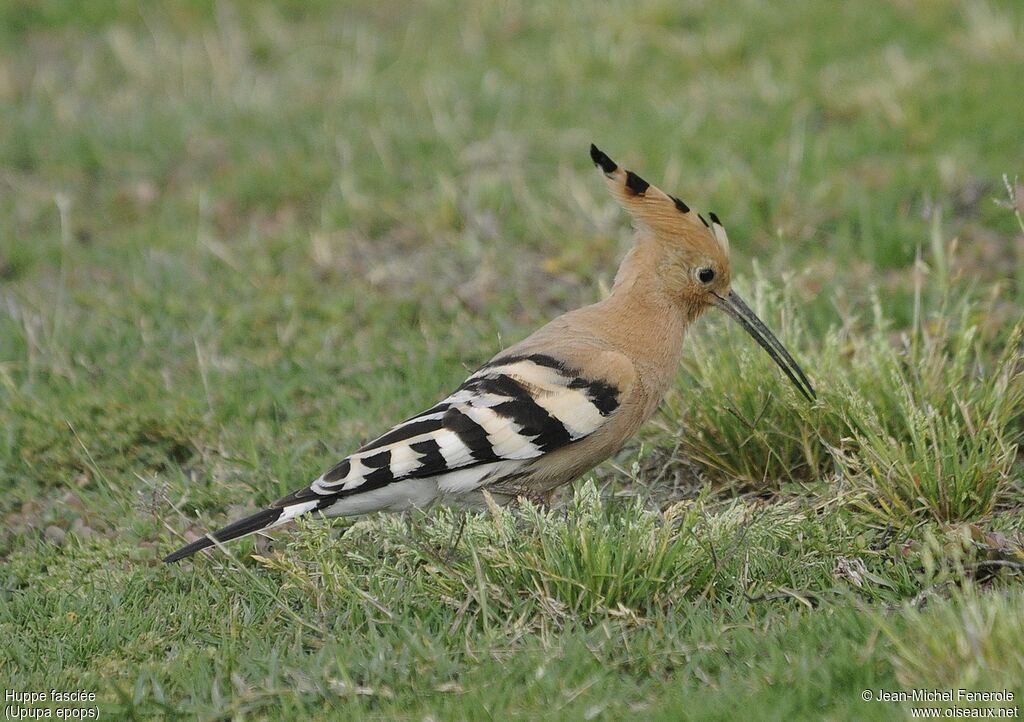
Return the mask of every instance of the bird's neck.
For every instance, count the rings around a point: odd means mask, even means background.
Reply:
[[[614,348],[629,357],[640,372],[648,392],[656,397],[655,405],[674,379],[681,356],[683,339],[690,319],[666,294],[657,274],[655,249],[645,243],[637,243],[625,257],[618,272],[610,296],[584,310],[589,317],[589,321]]]

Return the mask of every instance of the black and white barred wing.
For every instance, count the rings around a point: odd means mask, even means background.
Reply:
[[[618,390],[608,383],[584,378],[549,356],[537,355],[499,359],[479,369],[453,394],[425,412],[406,421],[349,456],[310,485],[309,492],[323,499],[339,499],[414,479],[435,479],[440,493],[468,492],[501,478],[507,478],[545,454],[589,436],[599,429],[618,405]]]
[[[619,391],[614,385],[584,376],[547,355],[501,357],[478,370],[454,393],[425,412],[403,422],[338,463],[309,485],[275,502],[270,507],[215,532],[212,536],[218,543],[284,523],[300,515],[319,512],[329,517],[428,506],[440,496],[472,492],[493,483],[517,478],[542,456],[591,435],[603,426],[619,404]],[[207,536],[169,555],[165,561],[177,560],[215,543]]]

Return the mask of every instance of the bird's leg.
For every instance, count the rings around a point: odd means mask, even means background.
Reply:
[[[535,491],[525,492],[520,494],[519,499],[526,499],[544,513],[550,511],[555,490],[551,490],[541,492]]]
[[[555,490],[544,492],[540,492],[522,487],[518,487],[514,496],[508,506],[514,508],[521,506],[523,502],[528,502],[536,507],[543,512],[551,511],[551,501],[555,495]]]
[[[449,540],[448,548],[443,558],[444,563],[448,563],[452,557],[464,531],[467,519],[467,512],[463,509],[458,510],[459,518],[458,525],[452,529],[452,533]]]

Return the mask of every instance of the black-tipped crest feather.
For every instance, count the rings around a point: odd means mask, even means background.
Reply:
[[[630,192],[635,195],[643,195],[651,185],[642,178],[631,171],[627,171],[625,185]]]
[[[599,166],[606,175],[610,175],[616,171],[618,167],[616,163],[609,158],[606,154],[599,149],[593,144],[591,144],[590,151],[591,158],[595,165]]]

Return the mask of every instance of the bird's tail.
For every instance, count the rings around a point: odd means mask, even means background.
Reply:
[[[162,560],[166,563],[176,562],[216,543],[225,542],[265,529],[276,524],[293,516],[287,514],[288,508],[281,508],[269,507],[200,538],[168,555]]]

